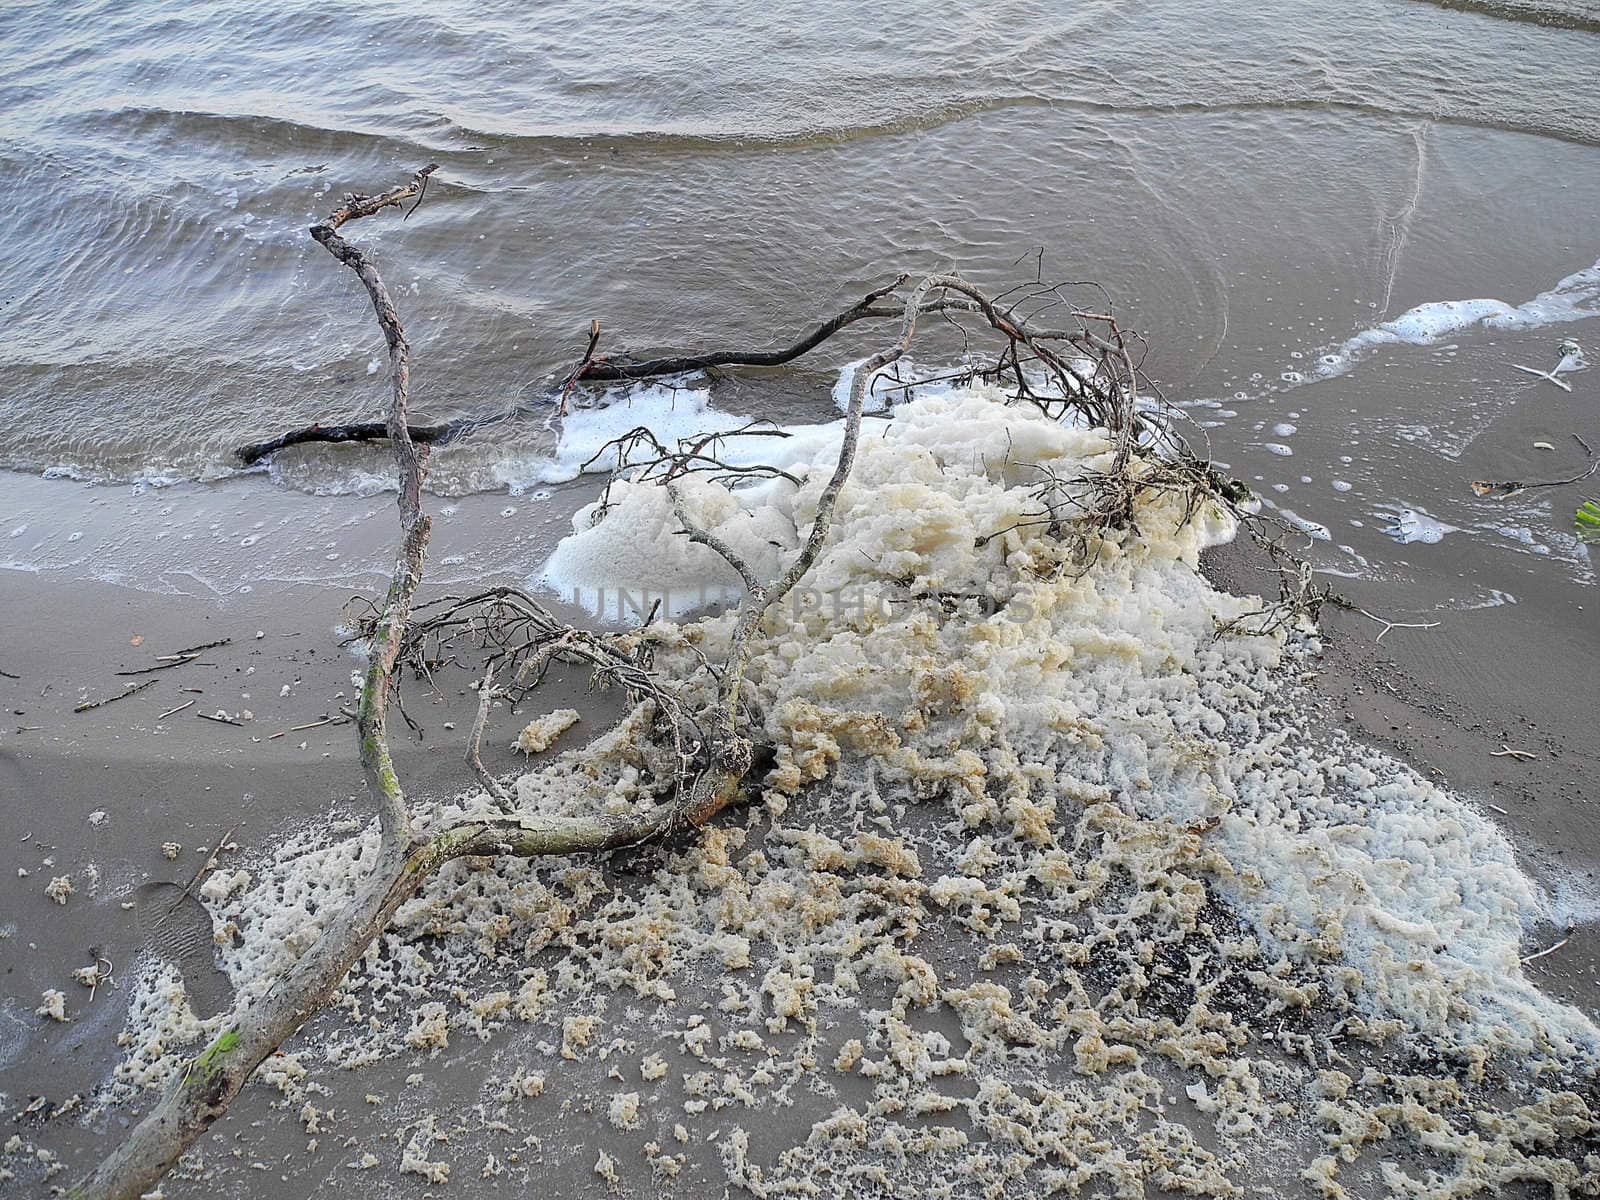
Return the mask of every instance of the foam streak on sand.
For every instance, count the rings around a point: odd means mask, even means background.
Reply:
[[[1521,938],[1545,907],[1493,824],[1395,759],[1316,731],[1296,706],[1290,666],[1316,651],[1314,635],[1241,633],[1258,601],[1217,592],[1197,570],[1201,549],[1232,534],[1231,519],[1208,503],[1187,518],[1181,495],[1143,492],[1134,529],[1111,534],[1085,571],[1037,514],[1041,466],[1070,481],[1109,462],[1107,441],[974,389],[921,395],[866,438],[810,583],[816,597],[855,590],[869,603],[775,607],[749,675],[773,759],[754,806],[638,875],[614,875],[591,863],[510,861],[450,866],[401,912],[341,992],[348,1020],[321,1027],[322,1051],[339,1063],[445,1048],[451,1038],[526,1023],[547,1032],[544,1086],[560,1092],[563,1070],[618,1037],[638,1052],[672,1049],[693,1059],[677,1086],[626,1083],[627,1124],[650,1156],[675,1123],[720,1123],[722,1165],[731,1184],[757,1196],[895,1188],[898,1196],[1140,1193],[1147,1186],[1196,1195],[1239,1196],[1254,1140],[1271,1140],[1277,1184],[1293,1162],[1328,1197],[1374,1153],[1392,1192],[1468,1197],[1514,1177],[1548,1182],[1557,1193],[1598,1182],[1582,1148],[1600,1127],[1572,1079],[1593,1076],[1600,1036],[1583,1015],[1543,996],[1521,975]],[[314,832],[286,840],[244,889],[211,902],[241,933],[222,955],[243,995],[258,994],[338,909],[376,835],[371,827],[342,842]],[[819,431],[788,466],[801,479],[734,494],[705,484],[690,506],[769,574],[800,543],[833,457]],[[628,812],[650,801],[652,768],[638,713],[582,756],[560,755],[517,782],[525,812]],[[639,483],[578,540],[595,544],[566,563],[570,579],[605,570],[665,588],[699,565],[660,554],[671,508],[661,489]],[[689,677],[701,651],[717,660],[733,622],[716,617],[647,629],[661,668]],[[790,1144],[773,1121],[724,1128],[737,1114],[783,1104],[810,1116],[810,1133]],[[502,1091],[508,1121],[525,1095],[520,1062]],[[1393,1152],[1421,1139],[1433,1153],[1423,1174]],[[484,808],[485,796],[464,795],[449,810]]]
[[[1421,304],[1393,319],[1359,333],[1319,359],[1315,378],[1330,378],[1346,373],[1355,363],[1385,344],[1429,345],[1477,326],[1498,330],[1520,330],[1576,321],[1600,314],[1600,261],[1592,266],[1566,276],[1554,286],[1517,307],[1496,299],[1443,300]]]

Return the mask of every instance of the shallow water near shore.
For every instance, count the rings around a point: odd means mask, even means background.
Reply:
[[[1483,499],[1470,481],[1558,479],[1583,470],[1581,439],[1600,447],[1600,368],[1569,375],[1570,393],[1513,369],[1552,367],[1567,336],[1600,361],[1600,14],[1590,5],[1365,0],[1350,6],[1105,3],[781,8],[758,21],[722,7],[546,6],[530,16],[448,6],[323,10],[226,5],[12,5],[0,14],[0,170],[14,214],[0,229],[8,270],[0,314],[0,666],[9,719],[0,750],[20,842],[0,865],[7,999],[0,1011],[0,1088],[8,1099],[95,1088],[113,1060],[127,992],[58,1031],[32,1008],[92,944],[128,963],[140,942],[116,898],[138,881],[192,867],[249,789],[248,846],[270,845],[310,820],[361,813],[349,731],[339,725],[253,742],[336,710],[355,660],[338,647],[342,600],[387,576],[394,520],[382,447],[300,448],[250,473],[232,465],[232,448],[309,422],[374,417],[385,402],[384,348],[358,286],[304,232],[347,191],[380,191],[430,160],[442,164],[420,208],[362,223],[412,332],[417,416],[505,418],[434,457],[432,587],[535,580],[595,480],[569,478],[589,415],[556,421],[550,399],[599,318],[607,352],[774,345],[900,273],[952,268],[994,288],[1034,276],[1096,280],[1152,348],[1145,368],[1217,461],[1308,534],[1305,551],[1341,592],[1406,629],[1331,612],[1323,715],[1451,785],[1500,826],[1550,906],[1524,951],[1571,939],[1527,974],[1593,1019],[1600,924],[1595,568],[1570,519],[1582,487]],[[830,421],[841,367],[878,347],[884,332],[860,325],[788,369],[688,380],[668,403],[598,389],[580,402],[634,404],[660,421]],[[456,1100],[494,1106],[503,1042],[458,1043],[414,1086],[403,1063],[319,1075],[341,1134],[369,1139],[395,1116],[362,1092],[396,1097],[408,1131]],[[172,650],[217,628],[236,638],[202,704],[259,709],[260,730],[154,719],[186,696],[167,688],[75,718],[71,703],[114,685],[133,636]],[[257,1088],[226,1127],[289,1126],[250,1144],[261,1170],[214,1154],[170,1194],[302,1195],[361,1177],[335,1155],[307,1153],[281,1097]],[[582,1161],[555,1142],[563,1118],[539,1117],[551,1146],[525,1150],[574,1196],[594,1186],[593,1145],[637,1160],[639,1139],[586,1110]],[[430,802],[458,786],[458,746],[438,723],[467,721],[460,696],[444,700],[403,763]],[[76,1127],[68,1114],[39,1137],[79,1168],[119,1115]],[[68,865],[105,871],[96,891],[62,910],[40,896],[46,878]],[[1276,588],[1246,555],[1215,551],[1208,570],[1240,592]],[[827,1113],[814,1096],[769,1131],[783,1145]],[[571,1068],[586,1094],[612,1090],[604,1058]],[[686,1178],[722,1187],[722,1150],[709,1147]],[[914,356],[934,365],[960,349],[935,332]],[[184,860],[168,865],[156,848],[183,825]],[[1244,1178],[1278,1189],[1273,1163],[1257,1160]],[[635,1162],[623,1185],[647,1195],[656,1181]]]

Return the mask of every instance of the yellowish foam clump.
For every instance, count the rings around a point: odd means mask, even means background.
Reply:
[[[608,1115],[611,1125],[618,1129],[634,1129],[640,1126],[640,1098],[638,1092],[625,1092],[612,1095],[608,1107]]]
[[[445,1135],[438,1130],[435,1118],[429,1116],[420,1123],[403,1148],[399,1170],[403,1174],[414,1174],[435,1185],[443,1185],[448,1183],[451,1171],[451,1163],[441,1160],[429,1160],[433,1144],[447,1140]]]
[[[572,709],[559,709],[543,715],[528,722],[518,735],[513,744],[513,748],[529,755],[543,752],[561,735],[580,721],[581,713]]]

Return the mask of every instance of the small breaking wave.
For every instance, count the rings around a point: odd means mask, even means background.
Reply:
[[[1519,306],[1491,298],[1432,301],[1416,306],[1390,321],[1362,331],[1318,357],[1312,379],[1332,378],[1347,373],[1354,365],[1382,346],[1400,344],[1427,346],[1478,327],[1500,331],[1525,330],[1582,320],[1600,314],[1600,261],[1591,266],[1573,273]]]

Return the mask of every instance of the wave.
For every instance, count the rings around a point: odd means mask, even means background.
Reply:
[[[213,146],[261,142],[326,150],[347,139],[439,158],[449,167],[452,155],[477,155],[488,149],[515,147],[549,151],[694,153],[711,151],[756,153],[813,148],[935,130],[986,115],[1016,109],[1050,109],[1110,116],[1221,115],[1284,112],[1332,112],[1399,121],[1418,121],[1548,138],[1578,145],[1600,147],[1600,123],[1564,124],[1551,122],[1548,112],[1528,118],[1463,111],[1444,106],[1425,107],[1309,95],[1274,95],[1192,99],[1108,99],[1079,95],[1028,94],[971,95],[935,98],[857,120],[839,120],[780,129],[765,123],[750,126],[691,120],[667,122],[594,122],[550,125],[492,121],[481,114],[439,114],[436,121],[403,125],[354,122],[342,124],[256,109],[177,109],[138,105],[83,111],[80,117],[99,132],[148,134],[156,129],[186,141]],[[440,181],[470,192],[480,189],[447,173]]]

